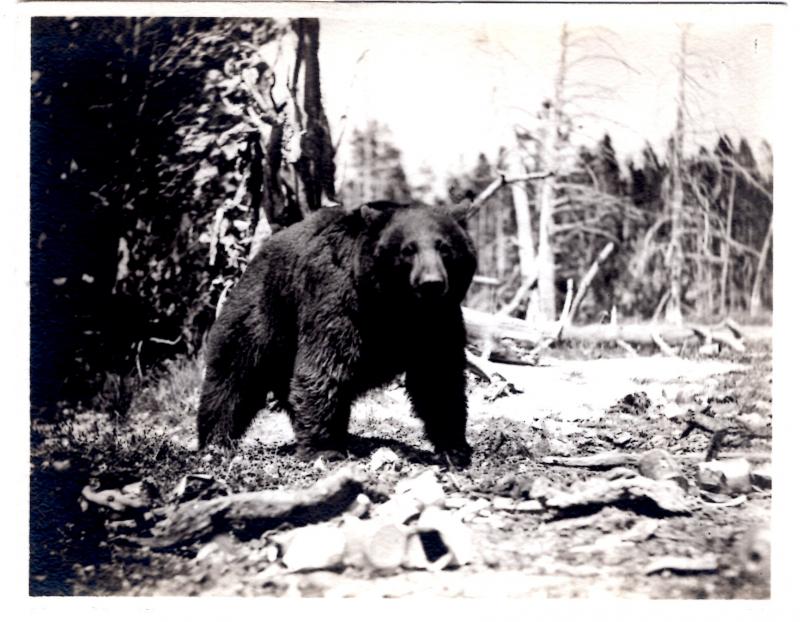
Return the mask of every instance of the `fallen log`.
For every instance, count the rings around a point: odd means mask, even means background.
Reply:
[[[327,521],[343,513],[363,490],[364,475],[351,467],[345,467],[304,490],[264,490],[227,495],[208,500],[194,500],[166,510],[166,518],[151,528],[152,538],[137,538],[135,543],[155,549],[166,549],[206,540],[219,532],[232,532],[243,537],[256,537],[265,531],[287,523],[298,526]]]
[[[711,339],[741,352],[744,347],[740,341],[728,333],[712,328],[699,331],[689,326],[682,326],[667,324],[619,324],[563,325],[559,322],[538,323],[533,324],[521,319],[493,314],[464,307],[462,309],[468,337],[472,343],[484,344],[488,340],[495,342],[504,338],[511,339],[525,347],[537,348],[546,339],[555,339],[561,329],[560,340],[578,341],[594,343],[615,343],[620,340],[628,344],[645,345],[655,345],[653,334],[658,335],[658,339],[671,346],[704,341],[703,333],[710,335]]]

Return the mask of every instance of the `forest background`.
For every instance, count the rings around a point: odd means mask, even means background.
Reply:
[[[123,413],[139,385],[166,360],[198,355],[222,294],[236,281],[262,237],[328,204],[352,205],[377,198],[447,204],[472,199],[499,179],[545,173],[548,177],[501,186],[472,217],[469,230],[478,245],[480,269],[465,306],[493,313],[523,290],[526,295],[513,314],[534,323],[554,320],[569,291],[609,243],[614,244],[576,318],[577,322],[639,321],[657,318],[711,322],[730,316],[769,322],[772,303],[773,162],[766,120],[771,110],[771,29],[767,26],[733,26],[710,32],[701,26],[667,23],[633,43],[605,26],[560,23],[523,31],[492,23],[454,30],[433,48],[449,47],[461,70],[424,69],[424,58],[441,59],[429,50],[402,47],[367,23],[315,19],[87,17],[34,19],[32,26],[31,89],[31,307],[32,403],[35,413],[48,413],[59,404],[81,402]],[[638,85],[655,85],[651,111],[623,96]],[[394,34],[425,31],[418,21],[392,24]],[[648,42],[667,59],[660,64],[639,53]],[[390,107],[374,94],[394,84]],[[380,63],[386,55],[403,54],[408,62]],[[481,114],[473,100],[489,102],[494,111]],[[380,83],[375,66],[393,74]],[[532,84],[519,92],[508,85]]]

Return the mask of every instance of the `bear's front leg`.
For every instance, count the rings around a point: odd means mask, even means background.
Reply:
[[[352,352],[352,342],[324,339],[318,343],[301,346],[298,352],[288,398],[297,445],[297,456],[304,460],[312,460],[320,456],[331,459],[344,459],[347,443],[347,434],[352,400],[350,379],[353,363],[347,353]]]
[[[432,442],[436,451],[455,466],[468,466],[471,461],[472,449],[467,442],[465,434],[467,418],[466,385],[465,373],[466,361],[463,349],[452,349],[448,352],[434,349],[426,355],[420,356],[408,368],[406,374],[406,389],[417,416],[423,421],[428,439]]]

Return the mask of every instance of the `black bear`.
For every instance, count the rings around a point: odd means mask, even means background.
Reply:
[[[352,400],[369,389],[380,387],[404,371],[406,391],[435,451],[459,466],[469,464],[472,451],[466,440],[465,354],[466,334],[460,307],[476,268],[475,248],[457,219],[457,208],[401,205],[381,200],[354,209],[325,208],[267,239],[227,299],[209,335],[205,377],[198,414],[199,446],[213,442],[228,444],[243,434],[271,392],[290,415],[300,458],[311,459],[316,456],[340,457],[345,447]]]

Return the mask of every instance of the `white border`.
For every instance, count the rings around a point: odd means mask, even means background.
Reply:
[[[8,189],[0,262],[5,298],[3,323],[2,395],[11,396],[4,404],[6,412],[2,470],[6,503],[0,541],[6,543],[1,584],[6,595],[6,616],[98,618],[139,621],[143,615],[191,619],[220,618],[229,613],[249,619],[334,619],[341,615],[395,619],[444,616],[461,619],[581,617],[592,621],[607,618],[626,619],[724,616],[719,619],[788,619],[800,611],[794,577],[798,562],[795,494],[800,490],[796,460],[798,442],[796,378],[792,363],[800,351],[796,328],[796,249],[799,245],[796,152],[800,145],[797,132],[798,28],[795,7],[724,5],[575,5],[399,4],[265,3],[34,2],[1,7],[4,76],[11,85],[11,97],[5,96],[6,151],[2,169]],[[773,499],[773,576],[771,601],[631,601],[612,598],[580,601],[425,599],[394,601],[337,601],[272,599],[100,598],[27,598],[28,444],[28,251],[28,206],[29,126],[29,18],[33,15],[124,15],[315,16],[345,19],[420,19],[445,25],[485,18],[513,17],[535,11],[543,21],[638,21],[647,20],[744,23],[769,22],[775,24],[776,76],[775,105],[786,134],[773,137],[775,160],[775,306],[774,441],[776,488]]]

